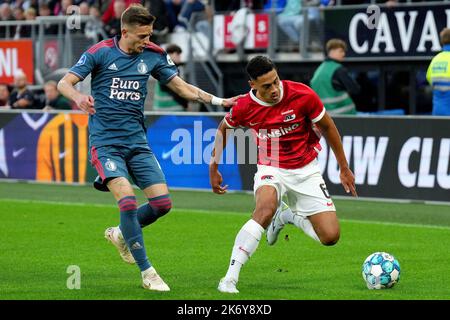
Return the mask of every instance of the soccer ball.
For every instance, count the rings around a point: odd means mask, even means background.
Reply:
[[[381,289],[390,288],[394,286],[400,279],[400,265],[397,259],[392,255],[388,253],[384,252],[375,252],[367,257],[364,262],[362,268],[362,274],[363,278],[367,285],[368,289]]]

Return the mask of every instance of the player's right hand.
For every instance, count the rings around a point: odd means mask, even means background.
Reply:
[[[209,172],[210,180],[210,184],[214,193],[221,194],[222,194],[226,193],[228,186],[229,185],[226,185],[222,186],[223,179],[222,176],[218,170],[210,170]]]
[[[87,95],[80,94],[74,100],[78,108],[87,113],[91,115],[94,114],[95,114],[96,111],[94,107],[94,99],[90,94],[89,96]]]
[[[238,99],[246,96],[246,94],[241,94],[234,97],[226,99],[224,99],[222,105],[224,106],[222,107],[230,108],[236,105]]]

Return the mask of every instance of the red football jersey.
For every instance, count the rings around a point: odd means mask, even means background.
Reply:
[[[309,87],[300,83],[289,81],[281,81],[281,100],[275,104],[270,104],[258,99],[252,90],[246,95],[238,100],[236,104],[225,117],[226,124],[231,128],[244,127],[251,128],[258,148],[258,164],[267,165],[288,169],[295,169],[303,167],[313,160],[321,149],[319,142],[320,138],[313,129],[313,124],[321,119],[325,113],[325,108],[316,93]]]

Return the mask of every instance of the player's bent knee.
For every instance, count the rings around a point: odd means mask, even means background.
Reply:
[[[333,232],[328,232],[325,234],[319,237],[322,244],[326,246],[332,246],[336,244],[339,241],[340,235],[339,231],[335,231]]]
[[[165,195],[167,196],[160,197],[159,196],[157,200],[150,200],[149,203],[150,205],[156,213],[158,217],[161,217],[165,215],[170,211],[172,207],[172,203],[170,198],[169,195]]]
[[[165,215],[170,211],[172,207],[171,204],[170,205],[162,207],[157,208],[157,211],[160,217]]]

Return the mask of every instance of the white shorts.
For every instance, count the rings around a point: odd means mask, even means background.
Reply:
[[[292,211],[303,216],[310,216],[321,212],[330,211],[336,211],[334,204],[330,196],[323,178],[321,174],[317,158],[307,165],[298,169],[284,169],[270,166],[258,165],[258,169],[254,177],[254,194],[262,186],[271,185],[277,190],[278,200],[280,206],[283,195],[287,197],[287,203]]]

